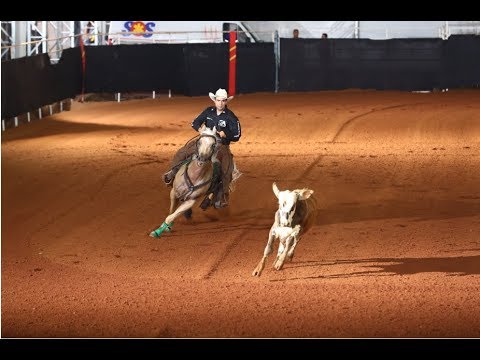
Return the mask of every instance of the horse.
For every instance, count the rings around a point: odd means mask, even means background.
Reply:
[[[157,238],[165,231],[170,232],[176,218],[183,213],[187,219],[191,216],[192,208],[202,196],[205,196],[215,185],[215,172],[222,171],[214,166],[217,143],[220,139],[217,134],[216,127],[210,129],[204,125],[199,129],[200,134],[196,142],[196,152],[191,159],[187,159],[181,166],[175,176],[170,193],[170,207],[169,214],[165,219],[161,226],[148,234],[152,237]],[[183,202],[177,207],[179,201]]]

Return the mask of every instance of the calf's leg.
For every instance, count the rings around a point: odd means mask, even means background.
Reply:
[[[257,276],[258,278],[261,274],[265,266],[265,262],[268,256],[271,254],[272,250],[273,241],[275,237],[274,236],[274,229],[273,226],[270,230],[268,241],[266,246],[264,250],[264,253],[262,258],[252,273],[252,276]]]

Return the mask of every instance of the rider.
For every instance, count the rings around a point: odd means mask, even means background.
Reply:
[[[191,125],[197,132],[203,123],[212,130],[215,125],[221,142],[218,144],[216,158],[221,163],[222,175],[222,179],[218,190],[215,195],[214,204],[215,208],[222,208],[228,205],[229,195],[229,186],[232,179],[232,175],[234,168],[233,154],[231,153],[229,145],[232,142],[237,142],[241,136],[241,128],[239,120],[235,114],[227,107],[227,103],[233,99],[233,95],[229,97],[225,89],[219,88],[214,95],[210,91],[209,96],[213,101],[216,106],[209,106],[199,115],[194,119]],[[171,185],[176,174],[184,161],[195,153],[195,141],[190,141],[177,151],[172,161],[172,169],[164,174],[164,180],[167,185]]]

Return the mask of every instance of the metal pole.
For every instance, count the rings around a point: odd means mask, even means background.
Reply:
[[[278,93],[279,89],[279,78],[280,58],[280,40],[278,30],[275,30],[274,37],[274,46],[275,66],[275,93]]]
[[[229,95],[235,95],[236,91],[236,56],[237,58],[236,49],[236,43],[237,35],[235,31],[230,31],[229,36],[229,72],[228,91]]]

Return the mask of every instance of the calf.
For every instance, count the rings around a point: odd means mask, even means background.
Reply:
[[[300,189],[280,191],[274,181],[272,186],[274,194],[278,199],[279,207],[275,214],[275,220],[270,230],[267,244],[264,251],[264,255],[252,273],[253,276],[260,276],[264,268],[266,259],[272,251],[273,242],[275,238],[279,238],[279,244],[277,256],[272,266],[277,270],[281,270],[286,258],[290,261],[293,259],[295,248],[303,234],[307,232],[313,224],[315,220],[317,208],[316,200],[312,195],[314,191],[306,188]]]

